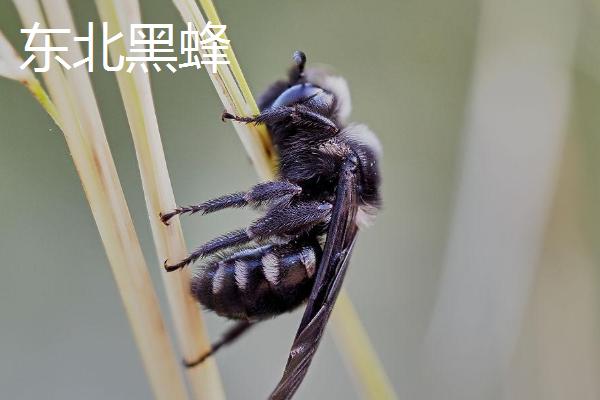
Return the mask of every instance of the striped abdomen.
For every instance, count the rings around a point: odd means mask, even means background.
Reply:
[[[214,311],[219,315],[234,319],[264,319],[292,310],[301,304],[308,296],[311,290],[316,267],[321,255],[319,244],[289,243],[282,245],[271,244],[251,249],[242,250],[223,258],[215,260],[203,266],[192,279],[192,293],[204,307]]]

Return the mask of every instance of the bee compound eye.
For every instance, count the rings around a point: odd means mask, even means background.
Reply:
[[[292,86],[283,92],[274,102],[271,107],[273,108],[292,105],[303,102],[316,96],[325,91],[324,90],[314,85],[307,83],[299,84]]]

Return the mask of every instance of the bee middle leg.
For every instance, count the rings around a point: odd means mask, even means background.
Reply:
[[[331,215],[332,204],[327,202],[307,201],[303,201],[288,205],[277,203],[276,207],[270,208],[263,217],[258,219],[245,229],[241,229],[224,234],[198,247],[187,257],[175,264],[169,264],[165,259],[164,266],[168,272],[182,268],[198,259],[228,248],[241,245],[253,241],[263,241],[277,237],[282,237],[286,238],[295,237],[307,232],[318,224],[328,222]]]

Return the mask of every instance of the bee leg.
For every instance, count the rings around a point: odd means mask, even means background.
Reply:
[[[259,240],[263,240],[278,236],[283,237],[290,236],[295,237],[307,232],[320,223],[328,222],[331,215],[332,206],[329,202],[306,201],[301,201],[288,206],[275,207],[269,210],[265,216],[255,221],[247,228],[247,232],[255,239]]]
[[[326,131],[332,134],[338,133],[339,129],[333,121],[319,113],[310,110],[304,106],[299,106],[294,108],[294,110],[291,114],[292,121],[292,125],[313,129]]]
[[[283,197],[290,200],[294,197],[299,195],[302,191],[301,187],[293,183],[286,181],[274,181],[270,182],[263,182],[254,186],[247,192],[245,196],[248,203],[256,207],[261,205],[266,202],[270,202],[277,201],[279,204],[283,203],[280,201]]]
[[[184,360],[184,365],[189,368],[195,367],[200,364],[204,361],[210,356],[215,354],[220,348],[231,343],[236,340],[255,324],[255,322],[244,320],[237,323],[232,327],[225,332],[219,340],[211,345],[211,349],[207,352],[203,354],[195,360],[190,362],[191,361]]]
[[[271,124],[283,121],[289,119],[290,124],[296,126],[305,127],[313,129],[320,129],[333,134],[339,132],[337,125],[330,119],[303,106],[283,106],[264,110],[259,114],[253,117],[238,116],[225,112],[222,115],[222,121],[229,119],[244,123],[253,123],[256,125],[264,123]]]
[[[281,107],[265,109],[261,113],[257,115],[252,117],[238,116],[232,114],[225,111],[221,117],[222,121],[228,120],[234,120],[238,122],[247,123],[253,123],[257,125],[264,123],[268,124],[280,121],[285,119],[289,117],[294,110],[294,107],[285,106],[281,106]]]
[[[252,239],[244,228],[239,230],[233,231],[220,236],[198,247],[187,257],[175,264],[168,264],[168,260],[165,260],[163,265],[167,272],[171,272],[180,269],[202,257],[212,254],[220,250],[234,246],[250,242]]]
[[[332,207],[331,203],[311,201],[312,202],[300,202],[287,206],[276,207],[269,210],[264,217],[257,219],[246,229],[242,229],[230,232],[216,238],[198,247],[187,257],[175,264],[169,264],[165,259],[164,268],[169,272],[182,268],[198,259],[231,247],[247,243],[254,240],[260,241],[275,237],[298,236],[308,231],[320,223],[326,222],[330,218]]]
[[[169,212],[160,214],[160,218],[164,224],[168,225],[168,221],[175,216],[186,213],[191,214],[199,212],[206,214],[232,207],[242,207],[249,205],[255,208],[266,202],[277,200],[288,197],[290,198],[300,193],[302,189],[299,186],[287,181],[271,181],[257,184],[246,192],[239,192],[222,196],[196,205],[184,206],[179,207]]]

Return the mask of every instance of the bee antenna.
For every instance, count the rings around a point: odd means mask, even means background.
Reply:
[[[294,62],[297,64],[297,68],[299,76],[303,76],[304,72],[304,68],[306,63],[306,56],[304,52],[298,50],[294,52],[293,57]]]

